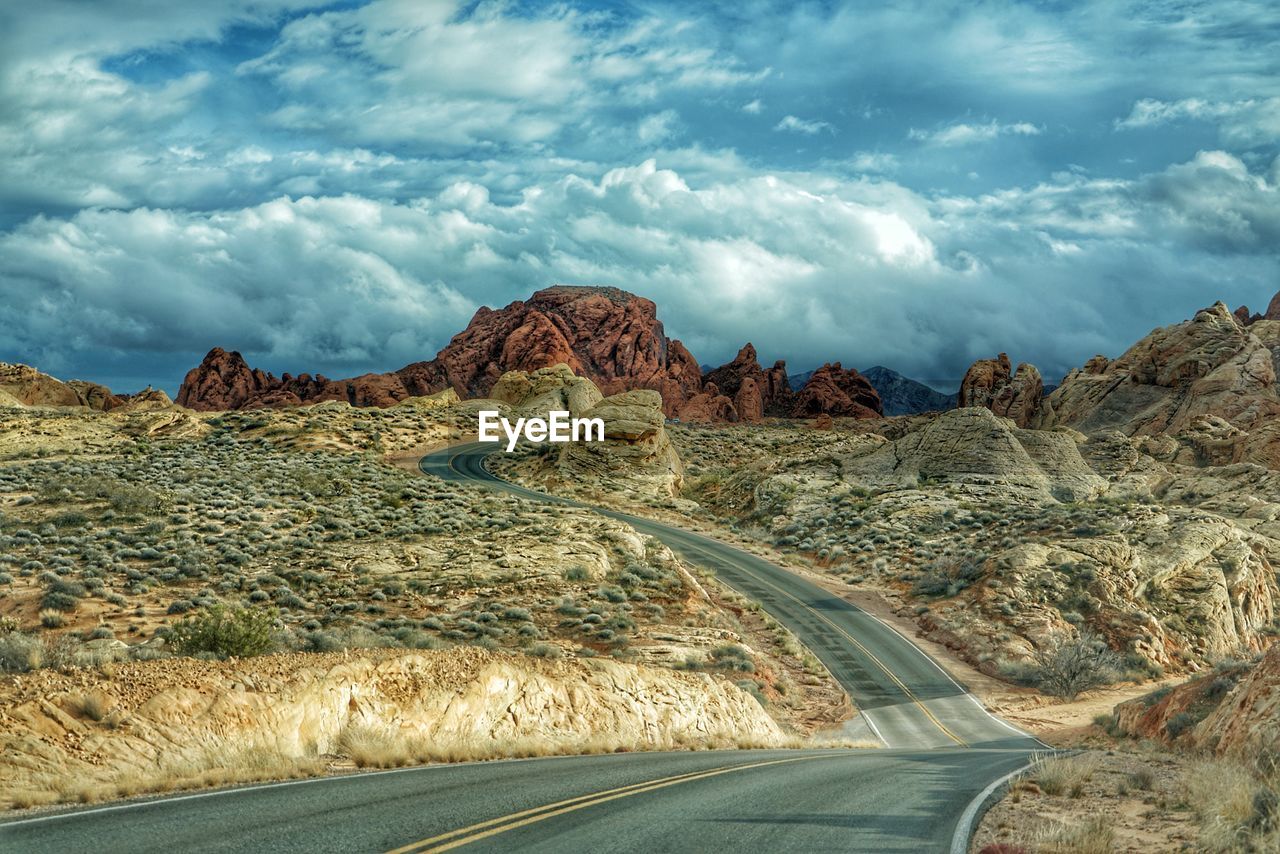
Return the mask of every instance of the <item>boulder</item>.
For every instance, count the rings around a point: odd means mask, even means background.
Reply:
[[[576,376],[568,366],[562,363],[551,367],[541,368],[532,372],[518,371],[509,371],[502,376],[489,392],[488,398],[502,401],[510,405],[514,411],[546,414],[551,411],[567,411],[576,417],[601,401],[603,397],[597,387],[588,378]]]
[[[600,418],[604,423],[604,441],[567,443],[563,446],[558,463],[559,476],[578,484],[596,484],[615,489],[628,482],[638,484],[640,489],[677,495],[683,480],[683,465],[665,430],[665,418],[660,396],[652,390],[635,390],[607,397],[583,412],[581,418]]]

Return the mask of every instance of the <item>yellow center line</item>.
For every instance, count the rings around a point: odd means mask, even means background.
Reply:
[[[939,730],[958,745],[966,748],[968,744],[947,727],[914,693],[911,689],[864,645],[852,635],[819,611],[792,594],[775,584],[770,580],[742,567],[738,567],[739,570],[790,599],[821,620],[850,642],[864,655],[885,673]],[[715,560],[715,555],[709,553],[693,539],[689,544],[691,548]],[[459,452],[451,457],[449,461],[450,468],[464,475],[453,463],[464,452]]]
[[[824,755],[779,759],[747,764],[732,765],[667,777],[585,795],[525,810],[482,822],[415,842],[386,853],[388,854],[430,854],[447,851],[521,827],[591,806],[630,796],[728,773],[775,765],[831,757]]]
[[[739,571],[751,576],[760,583],[769,586],[811,613],[840,633],[848,641],[874,662],[902,691],[944,735],[964,748],[970,744],[953,732],[917,697],[913,691],[870,650],[857,639],[839,626],[824,614],[767,579],[739,566]]]

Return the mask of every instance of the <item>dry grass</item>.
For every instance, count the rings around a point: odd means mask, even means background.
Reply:
[[[626,740],[610,735],[559,739],[543,737],[529,737],[443,744],[432,742],[421,736],[398,734],[366,725],[352,725],[343,730],[338,739],[337,748],[359,768],[390,768],[435,762],[446,763],[563,755],[579,755],[660,750],[866,748],[877,745],[846,740],[814,740],[793,736],[777,742],[744,738],[725,734],[703,737],[678,736],[659,744]]]
[[[1199,844],[1207,851],[1279,851],[1280,845],[1280,774],[1260,775],[1245,765],[1229,760],[1218,759],[1197,763],[1187,772],[1184,782],[1186,801],[1196,814],[1200,827]]]
[[[310,757],[289,757],[265,747],[242,747],[225,744],[210,744],[185,757],[147,767],[121,770],[111,779],[89,783],[58,777],[33,778],[20,787],[0,790],[0,802],[7,801],[10,809],[22,809],[45,805],[76,803],[87,804],[144,794],[167,793],[194,789],[318,776],[328,768],[322,759]]]
[[[1115,833],[1109,819],[1104,816],[1095,815],[1077,823],[1068,824],[1060,823],[1045,826],[1036,836],[1033,843],[1033,850],[1047,854],[1110,854],[1114,851]]]
[[[238,746],[214,742],[186,755],[148,767],[122,770],[111,779],[89,783],[57,777],[30,780],[0,793],[0,803],[7,800],[9,808],[22,809],[59,803],[91,803],[140,795],[318,776],[330,769],[320,757],[290,757],[268,746]],[[865,748],[876,745],[844,740],[812,740],[795,736],[774,744],[726,734],[707,737],[676,737],[663,744],[628,742],[611,735],[572,739],[533,737],[441,744],[419,736],[408,736],[365,725],[351,725],[342,731],[335,746],[359,768],[381,769],[433,763],[449,763],[562,755],[578,755],[653,750]],[[76,708],[89,718],[88,706],[108,720],[111,714],[105,698],[91,693],[74,698]]]
[[[1067,795],[1078,798],[1083,792],[1085,783],[1099,769],[1100,759],[1092,754],[1082,754],[1077,756],[1063,757],[1045,756],[1038,758],[1034,766],[1028,773],[1044,793],[1050,795]]]
[[[110,712],[113,704],[110,698],[99,691],[91,691],[70,699],[70,705],[76,714],[96,722],[103,722]]]

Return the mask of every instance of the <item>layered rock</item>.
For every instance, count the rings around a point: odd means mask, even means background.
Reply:
[[[688,745],[746,744],[779,747],[786,738],[758,702],[727,679],[600,659],[552,661],[466,648],[439,651],[270,656],[234,662],[156,661],[117,664],[114,678],[69,676],[49,671],[5,685],[0,731],[0,800],[9,801],[19,792],[63,788],[69,779],[86,788],[145,778],[148,772],[185,767],[201,770],[249,757],[288,760],[343,752],[344,735],[367,733],[427,758],[499,756],[516,745],[536,743],[544,751],[667,749]],[[82,715],[77,704],[90,692],[124,726],[106,727]]]
[[[749,342],[740,349],[733,361],[707,372],[703,376],[704,383],[712,383],[720,393],[732,399],[739,420],[750,422],[758,421],[766,415],[777,416],[786,415],[790,409],[792,391],[788,383],[785,362],[779,360],[767,371],[759,364],[754,346]]]
[[[924,384],[911,379],[883,366],[876,366],[862,372],[867,381],[874,387],[882,403],[883,414],[888,417],[946,410],[956,407],[957,394],[943,394]]]
[[[509,371],[502,376],[489,392],[488,398],[506,403],[518,412],[536,412],[545,414],[550,411],[567,411],[576,416],[586,411],[601,401],[603,396],[597,387],[587,378],[578,376],[564,363],[531,372],[519,371]]]
[[[813,373],[802,389],[794,395],[790,413],[792,417],[814,417],[824,414],[835,417],[874,418],[880,417],[882,413],[881,401],[874,387],[856,369],[842,369],[840,362],[825,364]]]
[[[1122,703],[1115,708],[1114,716],[1117,728],[1132,737],[1179,743],[1189,747],[1247,759],[1261,755],[1274,754],[1280,749],[1280,646],[1274,645],[1256,662],[1226,662],[1205,675],[1166,691]]]
[[[1026,637],[1041,637],[1049,631],[1070,631],[1061,615],[1062,603],[1074,600],[1112,645],[1168,670],[1187,670],[1240,649],[1259,649],[1266,643],[1268,627],[1276,615],[1277,591],[1275,570],[1267,556],[1265,541],[1227,520],[1210,514],[1153,509],[1128,511],[1125,536],[1108,537],[1065,536],[1052,542],[1019,544],[995,556],[1000,568],[977,598],[990,618]],[[1017,603],[1011,614],[998,610],[1001,602]]]
[[[1076,501],[1094,498],[1104,490],[1107,483],[1082,458],[1075,437],[1063,432],[1040,432],[1021,429],[981,406],[947,411],[917,429],[844,466],[845,475],[864,483],[913,487],[923,482],[961,482],[976,490],[988,489],[1001,496],[1020,495],[1035,501]]]
[[[1276,367],[1273,352],[1253,330],[1270,337],[1280,331],[1271,321],[1261,321],[1247,328],[1221,302],[1197,313],[1192,320],[1155,330],[1111,363],[1096,357],[1084,369],[1074,370],[1045,402],[1034,422],[1040,428],[1067,426],[1086,432],[1117,429],[1130,436],[1173,437],[1179,449],[1170,459],[1184,464],[1205,465],[1251,461],[1273,468],[1280,467],[1280,398],[1275,387]]]
[[[1032,364],[1020,363],[1014,371],[1006,353],[1000,353],[996,359],[977,360],[965,373],[958,395],[957,407],[984,407],[1001,416],[1010,418],[1020,427],[1028,427],[1036,417],[1043,394],[1043,383],[1040,373]]]
[[[559,477],[580,484],[599,484],[608,489],[624,488],[629,485],[642,492],[677,494],[683,480],[683,465],[666,432],[661,398],[653,390],[637,390],[609,396],[582,413],[583,418],[598,418],[604,421],[604,441],[568,443],[562,447],[558,463]]]

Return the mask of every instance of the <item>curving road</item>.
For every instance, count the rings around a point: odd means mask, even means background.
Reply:
[[[1027,763],[1031,751],[1044,746],[992,716],[911,643],[866,613],[767,561],[700,535],[612,511],[597,510],[659,538],[691,562],[710,566],[728,583],[757,600],[814,651],[855,699],[867,724],[892,749],[849,751],[727,751],[622,754],[434,766],[234,789],[47,814],[0,824],[0,851],[172,852],[177,851],[280,852],[574,851],[965,851],[969,825],[984,794]],[[492,446],[467,445],[423,458],[422,471],[453,480],[480,481],[536,500],[565,501],[495,479],[482,464]]]
[[[758,602],[814,652],[855,701],[869,730],[888,747],[982,747],[1026,750],[1045,747],[1026,734],[987,712],[979,702],[915,645],[870,614],[798,576],[755,555],[704,536],[658,522],[593,506],[595,512],[627,523],[640,532],[656,537],[687,561],[713,569],[721,580]],[[467,443],[422,458],[419,468],[442,479],[483,483],[527,498],[578,506],[587,505],[521,487],[496,477],[484,466],[484,458],[496,450],[493,444]]]

